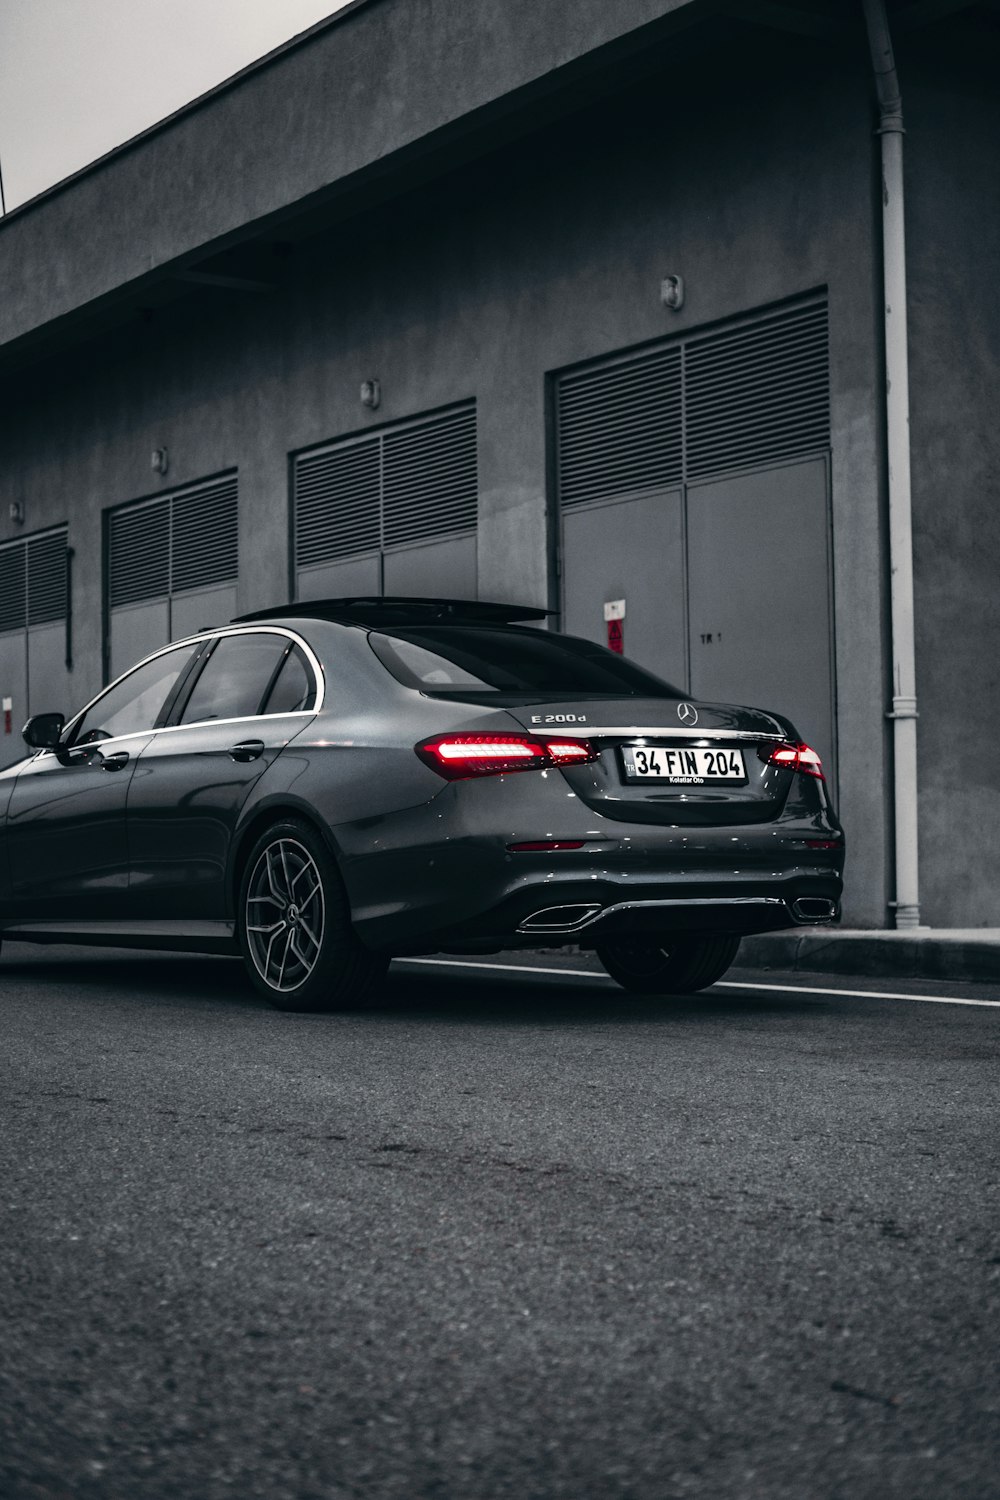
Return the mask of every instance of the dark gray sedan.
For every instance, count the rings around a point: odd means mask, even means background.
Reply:
[[[391,957],[442,951],[470,953],[573,944],[592,949],[626,989],[661,994],[691,992],[715,982],[734,960],[741,934],[838,920],[845,845],[816,754],[783,716],[750,708],[689,701],[675,688],[600,646],[541,629],[544,612],[523,607],[422,599],[362,598],[284,605],[165,647],[127,672],[67,723],[60,713],[35,716],[23,731],[33,756],[0,774],[0,934],[20,939],[242,953],[253,982],[279,1008],[315,1011],[358,1003],[371,991]]]

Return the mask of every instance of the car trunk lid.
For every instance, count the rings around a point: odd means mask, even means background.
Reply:
[[[576,794],[593,810],[618,821],[699,826],[756,823],[775,818],[784,806],[793,772],[766,761],[767,747],[790,738],[791,725],[768,712],[733,705],[680,702],[671,699],[629,698],[618,700],[586,700],[506,706],[507,714],[531,733],[587,739],[600,752],[596,761],[561,771]]]

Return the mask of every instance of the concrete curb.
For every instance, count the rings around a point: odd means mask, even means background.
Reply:
[[[1000,982],[1000,929],[962,930],[933,930],[923,934],[890,931],[830,930],[795,931],[744,937],[735,963],[742,968],[861,975],[881,978],[940,979],[974,982]]]

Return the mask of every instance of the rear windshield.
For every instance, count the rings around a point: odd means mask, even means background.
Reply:
[[[605,649],[583,639],[528,628],[494,627],[431,626],[370,633],[369,639],[380,660],[403,685],[435,696],[461,698],[483,695],[565,698],[582,696],[619,697],[683,697],[675,687]]]

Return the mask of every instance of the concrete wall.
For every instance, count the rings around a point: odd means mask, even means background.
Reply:
[[[100,680],[101,513],[106,507],[238,465],[241,497],[241,609],[259,607],[285,596],[288,564],[288,452],[474,395],[478,402],[480,441],[480,593],[543,602],[548,598],[546,377],[561,366],[703,324],[824,285],[830,288],[834,571],[841,811],[851,839],[848,918],[882,926],[886,915],[884,595],[870,121],[865,67],[824,66],[805,43],[788,58],[771,48],[748,70],[742,56],[716,74],[712,110],[704,111],[701,80],[689,72],[666,76],[571,118],[298,249],[279,291],[260,297],[206,291],[25,378],[7,397],[6,487],[26,501],[30,529],[69,517],[76,561],[79,698],[95,690]],[[670,271],[685,276],[688,302],[678,315],[661,307],[658,283]],[[372,375],[382,381],[383,403],[373,415],[358,403],[359,383]],[[172,463],[166,481],[153,483],[149,452],[166,444]],[[802,130],[804,112],[823,128]]]
[[[278,216],[307,199],[356,189],[362,182],[393,171],[393,162],[442,149],[457,126],[466,137],[480,116],[502,116],[524,92],[556,89],[565,70],[614,43],[645,46],[645,29],[700,7],[685,0],[515,0],[475,5],[468,0],[365,0],[319,29],[307,44],[283,49],[270,63],[249,71],[89,170],[0,221],[0,347],[134,284],[141,284],[217,242],[243,234],[249,224]]]
[[[907,133],[906,139],[915,576],[922,915],[931,925],[1000,925],[1000,423],[998,419],[998,351],[1000,347],[1000,202],[996,170],[1000,152],[1000,108],[994,71],[977,55],[957,56],[916,46],[902,51],[900,62]]]

